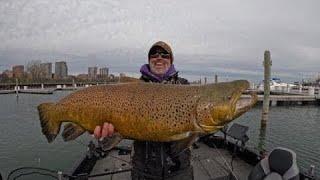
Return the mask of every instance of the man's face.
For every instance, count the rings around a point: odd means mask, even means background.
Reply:
[[[171,60],[170,56],[167,52],[163,51],[155,51],[154,53],[150,54],[149,65],[150,65],[150,69],[152,73],[159,76],[163,76],[169,69],[171,65]]]

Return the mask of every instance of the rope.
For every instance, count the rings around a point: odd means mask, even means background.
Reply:
[[[24,173],[17,176],[12,179],[15,180],[23,176],[25,176],[33,174],[39,174],[45,176],[51,177],[58,180],[58,178],[50,174],[37,172],[32,172],[28,173]]]
[[[215,148],[216,149],[219,155],[223,161],[230,172],[235,178],[237,180],[238,180],[237,176],[234,174],[233,169],[234,168],[231,168],[222,154],[213,142],[214,149]]]
[[[207,174],[210,178],[210,179],[214,179],[213,178],[207,169],[208,168],[205,168],[203,164],[200,160],[199,157],[196,157],[196,158],[200,164],[202,168],[203,169],[204,169]]]
[[[128,161],[125,160],[112,155],[108,155],[111,157],[119,160],[125,162],[129,164],[132,162]]]

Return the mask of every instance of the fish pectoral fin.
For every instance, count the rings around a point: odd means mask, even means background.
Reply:
[[[170,153],[173,154],[173,157],[178,155],[182,152],[191,147],[192,144],[195,143],[199,135],[198,133],[192,133],[188,132],[190,133],[188,138],[183,139],[174,144],[173,151]]]
[[[100,141],[99,140],[99,145],[103,151],[107,151],[110,150],[118,144],[123,138],[120,134],[121,133],[115,132],[111,137],[107,137]]]
[[[63,140],[66,141],[74,140],[75,139],[84,133],[86,130],[80,126],[77,125],[73,123],[69,123],[64,126],[64,129],[62,133]]]

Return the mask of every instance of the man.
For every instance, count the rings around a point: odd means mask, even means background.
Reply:
[[[158,142],[134,141],[134,154],[132,158],[132,163],[133,169],[131,175],[133,180],[155,179],[186,180],[193,179],[193,170],[190,161],[191,153],[189,149],[187,149],[177,154],[175,152],[178,142],[170,142],[168,143]],[[175,69],[173,63],[174,58],[170,46],[164,42],[160,41],[154,44],[150,49],[148,55],[148,64],[143,65],[140,70],[141,74],[142,74],[140,79],[146,82],[156,83],[177,84],[189,84],[187,80],[182,78],[178,77],[178,73]],[[94,131],[94,136],[98,139],[111,136],[115,130],[112,124],[104,123],[103,127],[97,126]]]

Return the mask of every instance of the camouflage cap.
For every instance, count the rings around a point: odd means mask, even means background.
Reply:
[[[170,54],[171,64],[172,64],[174,59],[172,50],[170,46],[166,43],[162,41],[157,41],[159,42],[154,43],[151,47],[148,53],[148,59],[150,59],[150,54],[153,49],[159,47],[163,49],[168,53]]]

